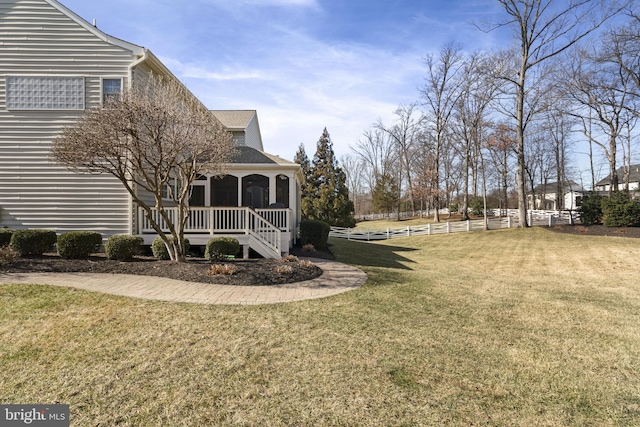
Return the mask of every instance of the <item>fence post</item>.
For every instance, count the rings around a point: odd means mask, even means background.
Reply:
[[[533,215],[532,211],[529,211],[528,214],[528,218],[529,226],[532,227],[533,225]]]
[[[410,226],[407,226],[406,232],[407,234],[407,236],[411,236],[411,231]]]
[[[428,224],[427,225],[427,235],[431,235],[431,223],[430,223]]]
[[[446,225],[446,229],[447,233],[450,233],[451,231],[450,222],[447,222]]]
[[[386,236],[387,240],[390,239],[390,230],[388,227],[386,231]]]
[[[471,221],[469,220],[467,220],[467,232],[471,231]]]
[[[552,224],[553,216],[550,212],[549,214],[549,227],[552,227]]]
[[[512,228],[511,225],[511,217],[509,216],[507,216],[507,224],[508,228],[507,226],[508,229]]]

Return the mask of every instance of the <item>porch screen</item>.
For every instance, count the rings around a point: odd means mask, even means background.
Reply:
[[[289,208],[289,178],[285,175],[278,175],[276,183],[276,202],[282,204],[285,208]]]
[[[219,207],[238,207],[238,177],[227,175],[221,178],[213,177],[211,179],[211,205]]]
[[[256,208],[265,208],[268,206],[269,196],[269,178],[262,175],[254,174],[245,177],[242,179],[243,191],[243,201],[241,205]]]

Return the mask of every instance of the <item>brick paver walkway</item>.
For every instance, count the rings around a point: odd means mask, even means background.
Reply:
[[[204,284],[150,276],[110,274],[80,273],[0,273],[0,284],[15,283],[28,283],[70,287],[122,296],[167,301],[212,304],[265,304],[298,301],[325,297],[338,294],[359,287],[367,281],[367,275],[357,268],[336,262],[318,259],[311,260],[323,270],[323,274],[316,279],[290,284],[271,286],[237,286]]]

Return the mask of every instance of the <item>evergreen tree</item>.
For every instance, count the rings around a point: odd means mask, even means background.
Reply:
[[[310,161],[305,151],[304,145],[300,144],[294,158],[294,162],[300,164],[303,177],[304,177],[304,181],[300,183],[301,197],[301,210],[303,218],[310,218],[312,207],[311,201],[315,196],[313,189],[315,188],[312,184],[311,165]]]
[[[398,206],[399,198],[399,188],[392,176],[388,174],[383,174],[377,181],[374,189],[372,193],[374,212],[381,213],[390,213]]]
[[[309,172],[309,176],[306,186],[306,194],[302,195],[307,199],[302,202],[304,216],[309,219],[323,220],[333,226],[351,227],[355,225],[353,202],[349,198],[349,194],[346,182],[346,176],[344,172],[338,165],[333,149],[331,140],[328,132],[325,128],[317,144],[317,148]]]

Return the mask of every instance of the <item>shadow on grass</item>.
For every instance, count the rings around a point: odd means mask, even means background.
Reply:
[[[379,244],[342,239],[332,238],[329,242],[331,246],[331,250],[338,261],[350,264],[366,266],[398,269],[405,270],[414,270],[403,263],[408,263],[415,264],[416,262],[401,255],[400,252],[410,252],[417,249],[398,246],[393,246],[385,244]]]

